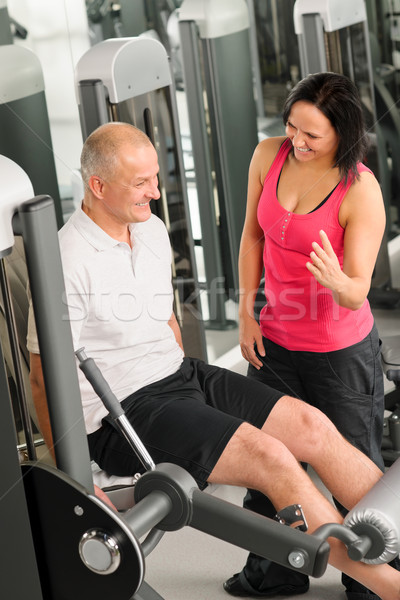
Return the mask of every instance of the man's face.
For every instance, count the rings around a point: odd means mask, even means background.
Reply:
[[[103,210],[110,220],[123,224],[147,221],[151,217],[150,200],[160,198],[158,186],[158,176],[159,168],[157,154],[153,146],[149,145],[136,148],[128,144],[122,149],[118,168],[111,181],[104,181],[102,205]]]

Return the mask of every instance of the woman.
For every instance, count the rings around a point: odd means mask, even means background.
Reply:
[[[316,73],[305,78],[290,92],[283,110],[286,137],[264,139],[256,148],[249,169],[247,209],[239,256],[240,296],[240,344],[243,357],[249,362],[248,376],[300,398],[325,412],[345,437],[366,454],[382,469],[383,463],[380,450],[383,427],[384,397],[379,338],[367,298],[373,271],[385,227],[385,211],[379,184],[370,170],[363,164],[368,146],[360,100],[355,85],[343,75],[332,73]],[[243,571],[225,582],[224,589],[232,595],[263,597],[281,594],[300,594],[306,592],[309,586],[307,577],[282,568],[251,554]],[[269,500],[250,489],[245,499],[246,507],[271,517],[275,513]],[[347,576],[343,576],[349,600],[377,598]],[[258,322],[255,317],[255,303],[263,268],[265,272],[265,303]]]

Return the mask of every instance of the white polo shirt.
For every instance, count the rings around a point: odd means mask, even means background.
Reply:
[[[153,214],[147,222],[130,224],[132,249],[125,243],[111,238],[79,208],[59,232],[60,245],[66,292],[66,303],[71,326],[74,349],[84,347],[87,355],[94,359],[118,400],[122,400],[138,389],[178,371],[183,359],[183,353],[168,323],[173,311],[173,292],[171,280],[171,248],[167,231],[162,221]],[[78,373],[87,433],[92,433],[101,426],[101,419],[108,413],[79,368]],[[31,306],[28,326],[27,347],[30,352],[40,353]]]

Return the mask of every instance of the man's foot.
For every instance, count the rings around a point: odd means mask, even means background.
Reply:
[[[239,574],[236,574],[223,583],[223,587],[226,592],[233,596],[242,597],[266,598],[278,595],[286,596],[303,594],[307,592],[309,588],[309,584],[308,582],[302,585],[282,584],[266,589],[261,592],[254,590],[247,582],[243,581]]]

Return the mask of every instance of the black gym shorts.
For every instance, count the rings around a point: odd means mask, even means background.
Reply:
[[[224,369],[207,364],[197,359],[185,358],[179,370],[174,374],[142,388],[125,399],[121,403],[127,417],[156,464],[166,462],[177,464],[187,470],[194,477],[201,490],[207,486],[207,479],[232,436],[243,422],[248,422],[258,428],[262,427],[275,404],[283,394],[262,383]],[[90,455],[105,472],[118,476],[125,476],[143,472],[142,465],[109,416],[102,420],[102,427],[88,436]]]

